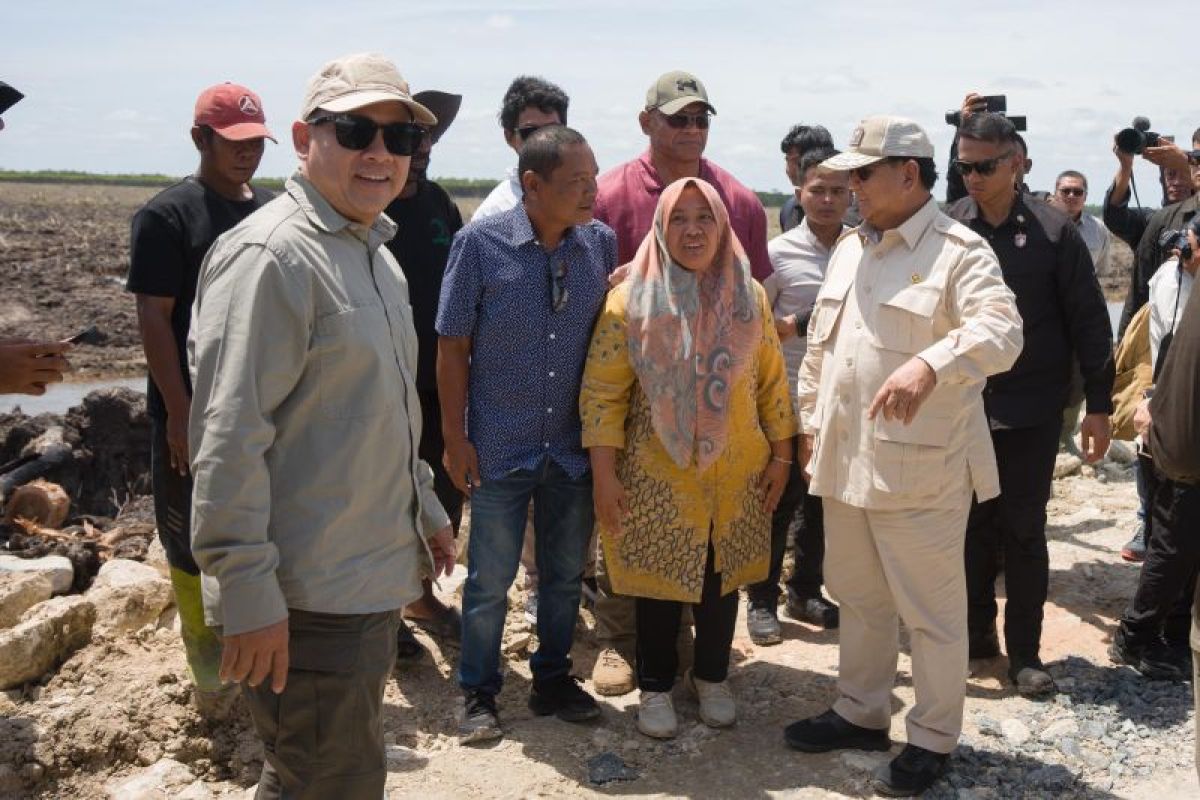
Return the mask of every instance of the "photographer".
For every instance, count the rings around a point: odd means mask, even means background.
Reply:
[[[1187,617],[1171,613],[1186,602],[1200,566],[1200,538],[1195,535],[1200,526],[1200,295],[1193,292],[1184,305],[1185,276],[1193,277],[1200,262],[1194,229],[1187,232],[1188,247],[1161,272],[1170,279],[1156,278],[1151,302],[1173,301],[1172,317],[1177,317],[1177,327],[1167,352],[1162,357],[1152,396],[1140,405],[1134,421],[1149,451],[1155,483],[1151,506],[1151,534],[1136,593],[1120,622],[1108,654],[1115,662],[1131,665],[1148,678],[1185,680],[1190,666],[1194,672],[1196,654],[1188,665]],[[1152,337],[1160,333],[1163,348],[1171,328],[1158,328],[1152,323]],[[1200,644],[1200,637],[1193,628],[1191,646],[1194,652]]]
[[[1116,143],[1120,134],[1116,134],[1112,150],[1118,161],[1118,169],[1113,181],[1105,195],[1103,209],[1103,220],[1106,226],[1136,251],[1155,210],[1141,207],[1130,208],[1129,203],[1133,178],[1133,164],[1136,153],[1125,151]],[[1200,172],[1189,165],[1187,154],[1172,142],[1143,148],[1141,156],[1160,168],[1159,178],[1164,207],[1186,200],[1194,193]],[[1200,128],[1192,136],[1192,149],[1200,148]]]
[[[1161,166],[1165,200],[1170,204],[1148,215],[1144,229],[1136,239],[1135,259],[1130,285],[1118,328],[1118,339],[1122,336],[1132,317],[1148,300],[1150,278],[1169,255],[1158,242],[1164,230],[1185,228],[1200,207],[1200,198],[1195,195],[1186,153],[1173,143],[1144,148],[1143,157]],[[1109,212],[1109,207],[1116,209],[1128,203],[1128,180],[1121,179],[1123,172],[1132,170],[1132,157],[1114,147],[1121,165],[1116,181],[1106,197],[1105,222],[1114,232],[1129,241],[1128,217],[1124,220],[1125,232],[1120,232],[1109,219],[1114,217],[1119,224],[1123,221]],[[1192,147],[1200,147],[1199,130],[1193,136]]]
[[[1004,117],[1003,102],[1000,109],[992,110],[988,108],[988,98],[975,92],[968,92],[957,114],[947,114],[946,121],[957,128],[950,148],[949,163],[947,171],[947,185],[946,202],[948,206],[969,195],[962,176],[953,166],[958,159],[959,128],[972,114],[983,113],[998,113]],[[1028,144],[1018,131],[1024,129],[1024,117],[1017,117],[1021,125],[1014,125],[1017,131],[1015,141],[1021,151],[1022,157],[1017,170],[1017,187],[1021,192],[1038,196],[1045,200],[1050,196],[1044,192],[1032,192],[1023,178],[1032,170],[1033,162],[1028,157]]]

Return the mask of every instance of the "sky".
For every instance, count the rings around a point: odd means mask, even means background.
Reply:
[[[296,167],[289,136],[308,79],[325,61],[350,52],[378,51],[393,59],[414,90],[439,89],[464,95],[462,111],[433,153],[430,175],[499,179],[516,159],[503,140],[496,116],[507,84],[518,74],[538,74],[562,86],[571,98],[569,122],[589,139],[602,170],[639,155],[646,143],[636,121],[647,89],[659,74],[675,69],[690,70],[704,81],[716,110],[706,155],[758,191],[787,188],[779,142],[793,123],[824,124],[841,147],[858,120],[875,112],[907,115],[927,128],[942,172],[953,131],[942,118],[969,91],[1008,95],[1009,112],[1028,116],[1032,188],[1050,189],[1058,172],[1071,167],[1087,174],[1097,205],[1116,168],[1111,136],[1137,115],[1149,116],[1154,130],[1186,140],[1200,123],[1200,106],[1186,74],[1194,61],[1194,18],[1180,2],[1175,22],[1163,3],[1152,20],[1127,0],[1080,2],[802,2],[552,2],[497,3],[397,0],[392,2],[283,0],[181,2],[40,0],[36,3],[5,3],[0,13],[0,78],[28,95],[6,115],[0,138],[0,169],[187,174],[197,162],[188,135],[195,98],[204,87],[229,79],[260,93],[269,124],[281,144],[268,146],[259,175],[286,176]],[[1160,200],[1155,168],[1142,162],[1135,173],[1143,203],[1154,207]]]

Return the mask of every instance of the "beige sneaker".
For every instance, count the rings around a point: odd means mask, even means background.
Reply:
[[[673,703],[669,692],[661,692],[641,691],[636,725],[639,731],[652,738],[665,739],[674,738],[678,730],[677,718],[673,707]]]
[[[685,685],[699,700],[699,716],[706,725],[716,728],[732,726],[736,720],[736,704],[727,680],[720,682],[709,682],[695,677],[689,669],[684,678]]]
[[[618,650],[614,648],[606,648],[599,653],[592,674],[593,685],[596,693],[603,696],[617,696],[627,694],[635,688],[633,669],[628,659]]]

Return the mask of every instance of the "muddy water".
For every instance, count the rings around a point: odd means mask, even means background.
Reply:
[[[43,413],[63,414],[70,408],[80,404],[84,396],[93,391],[106,388],[123,387],[144,392],[146,378],[125,378],[88,382],[51,384],[47,389],[46,393],[40,396],[18,395],[0,395],[0,413],[7,413],[18,407],[25,414],[33,416]]]

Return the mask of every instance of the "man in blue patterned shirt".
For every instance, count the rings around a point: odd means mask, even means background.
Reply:
[[[495,700],[501,688],[500,648],[507,607],[507,591],[516,575],[528,505],[533,500],[539,582],[538,649],[531,659],[533,683],[529,704],[534,713],[578,722],[596,717],[600,708],[570,675],[570,654],[586,555],[594,521],[590,465],[581,444],[578,392],[593,326],[603,304],[609,275],[616,266],[616,237],[608,227],[592,218],[598,169],[592,151],[580,134],[564,126],[549,126],[526,138],[517,163],[524,199],[513,209],[468,225],[455,236],[443,282],[436,325],[439,336],[438,378],[447,471],[472,501],[467,580],[464,591],[462,653],[457,677],[465,698],[458,732],[463,743],[502,737]]]

